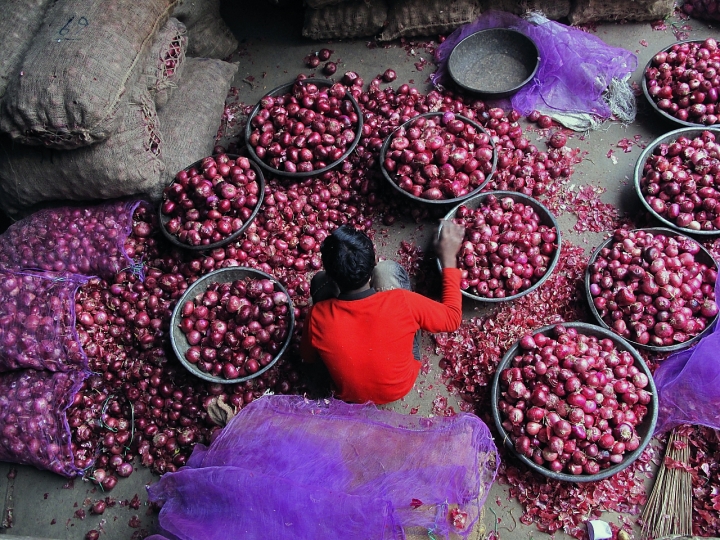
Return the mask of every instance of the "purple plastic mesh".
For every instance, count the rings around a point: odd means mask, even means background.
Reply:
[[[421,418],[379,409],[371,404],[349,404],[336,400],[310,401],[298,396],[268,396],[245,407],[226,427],[209,448],[197,445],[184,470],[163,476],[158,483],[148,488],[151,501],[164,503],[159,519],[161,533],[168,538],[191,538],[188,529],[205,531],[203,538],[223,538],[223,530],[242,530],[247,538],[289,537],[296,538],[390,539],[403,538],[403,530],[416,527],[431,531],[436,538],[467,537],[476,522],[499,465],[497,450],[487,427],[477,416],[462,413],[451,417]],[[283,530],[285,535],[273,536],[268,530]],[[289,526],[285,516],[297,514]],[[228,494],[221,501],[216,494]],[[236,489],[228,478],[238,482]],[[198,500],[206,502],[198,509]],[[218,518],[224,526],[215,525]]]
[[[38,370],[63,371],[88,368],[88,359],[81,346],[75,325],[75,296],[78,288],[89,280],[87,276],[24,271],[14,272],[0,270],[0,372],[29,368]]]
[[[436,49],[435,60],[439,69],[430,77],[434,85],[448,84],[451,80],[447,68],[447,62],[454,47],[466,37],[478,31],[490,28],[510,28],[521,32],[532,39],[538,48],[540,55],[539,67],[533,79],[510,98],[511,106],[525,115],[540,107],[560,112],[585,113],[604,118],[611,117],[610,105],[603,99],[603,93],[614,79],[621,80],[637,69],[637,57],[628,50],[609,46],[597,37],[586,32],[549,20],[541,24],[536,24],[510,13],[492,10],[484,13],[475,21],[457,29]]]
[[[682,424],[703,425],[716,429],[720,429],[720,362],[720,325],[716,325],[712,332],[703,337],[693,348],[680,351],[672,354],[657,368],[653,375],[658,395],[659,408],[655,434],[661,434]],[[720,299],[720,275],[715,286],[715,297]]]
[[[68,477],[72,477],[82,473],[75,465],[71,447],[71,435],[65,412],[87,376],[86,371],[75,371],[63,373],[53,373],[46,371],[22,370],[0,375],[0,461],[30,465]]]
[[[41,210],[11,225],[0,238],[0,267],[11,269],[27,269],[95,275],[107,279],[112,277],[122,269],[135,267],[134,263],[125,253],[124,244],[132,230],[132,219],[134,211],[143,202],[135,200],[118,200],[90,206],[71,206]]]

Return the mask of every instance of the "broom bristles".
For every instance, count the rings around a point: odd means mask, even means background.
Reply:
[[[641,517],[643,523],[642,530],[642,538],[658,538],[675,535],[692,535],[692,477],[687,471],[677,467],[667,467],[665,462],[670,460],[688,464],[690,456],[689,443],[688,438],[674,429],[669,438],[665,452],[665,456],[659,470],[651,493]]]

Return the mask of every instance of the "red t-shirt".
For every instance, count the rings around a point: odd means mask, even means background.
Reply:
[[[417,330],[422,329],[433,333],[455,331],[462,321],[462,299],[460,289],[461,272],[455,268],[443,269],[443,285],[442,304],[414,292],[400,289],[374,293],[362,298],[350,300],[332,299],[322,301],[312,306],[305,323],[301,345],[301,353],[304,360],[311,363],[320,358],[326,366],[337,388],[337,397],[345,401],[363,403],[367,401],[382,404],[394,401],[407,395],[413,386],[421,365],[412,355],[413,338]]]

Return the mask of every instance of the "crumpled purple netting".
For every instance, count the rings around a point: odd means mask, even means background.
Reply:
[[[132,200],[116,200],[93,205],[43,209],[13,224],[0,237],[0,267],[11,269],[25,269],[95,275],[108,280],[125,268],[136,269],[134,263],[125,252],[124,244],[132,230],[133,211],[144,201]]]
[[[533,20],[542,20],[543,24],[536,24],[510,13],[492,10],[482,14],[477,20],[457,29],[436,49],[435,60],[439,69],[430,77],[434,85],[446,84],[451,80],[447,68],[447,62],[454,47],[464,38],[478,31],[490,28],[508,28],[520,31],[535,41],[540,54],[540,65],[533,79],[510,98],[511,106],[525,115],[538,108],[570,113],[587,113],[603,118],[610,118],[613,112],[603,94],[614,80],[621,81],[634,72],[637,67],[637,57],[628,50],[609,46],[597,37],[577,29],[537,16]]]
[[[65,413],[89,372],[80,370],[64,373],[52,373],[47,371],[21,370],[0,375],[0,461],[30,465],[68,477],[76,476],[83,473],[75,466],[71,445],[71,434]]]
[[[88,281],[89,277],[72,274],[61,274],[46,272],[20,271],[16,272],[0,270],[0,372],[29,368],[38,370],[63,371],[88,368],[88,359],[81,346],[75,324],[75,296],[78,288]]]
[[[720,430],[720,353],[720,325],[716,325],[712,332],[703,337],[694,347],[670,355],[656,370],[653,375],[658,395],[659,409],[655,433],[661,434],[683,424],[702,425]],[[715,286],[715,299],[720,298],[720,275]]]
[[[472,531],[499,466],[499,456],[487,426],[477,416],[462,413],[451,417],[421,418],[378,409],[373,404],[357,405],[335,400],[311,401],[299,396],[268,396],[245,407],[226,427],[209,448],[197,445],[185,469],[164,476],[148,489],[151,501],[164,503],[159,520],[161,533],[171,539],[198,538],[187,531],[204,531],[202,538],[226,538],[226,530],[242,530],[245,538],[284,538],[403,539],[406,530],[418,527],[432,532],[436,538],[465,537]],[[276,537],[268,531],[282,531]]]

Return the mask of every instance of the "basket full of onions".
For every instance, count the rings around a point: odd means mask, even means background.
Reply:
[[[642,86],[645,97],[654,109],[664,118],[682,126],[693,127],[717,124],[720,111],[718,101],[720,89],[720,52],[717,41],[712,37],[701,41],[693,40],[680,41],[656,53],[646,65],[642,79]]]
[[[432,112],[418,115],[400,126],[385,139],[380,154],[381,169],[386,180],[400,193],[416,201],[432,204],[456,204],[478,193],[491,179],[495,171],[498,159],[494,141],[481,125],[463,116],[448,112]]]
[[[554,215],[535,199],[515,192],[495,191],[477,195],[459,204],[445,216],[445,220],[453,220],[465,226],[465,236],[458,255],[458,267],[462,272],[461,291],[464,296],[480,302],[500,302],[513,300],[534,291],[551,275],[559,259],[560,251],[560,230]]]
[[[257,377],[272,367],[283,354],[291,339],[294,323],[294,309],[287,290],[271,276],[261,271],[244,267],[228,267],[211,272],[194,282],[178,301],[171,318],[171,345],[178,359],[193,374],[205,380],[217,383],[238,383]]]
[[[644,149],[635,166],[634,179],[636,192],[647,209],[662,223],[685,234],[704,236],[720,236],[720,140],[720,129],[698,128],[682,128],[668,133],[654,141]]]
[[[628,342],[606,329],[580,322],[570,322],[545,327],[523,336],[505,355],[498,366],[491,388],[491,405],[495,424],[505,445],[526,465],[546,476],[562,481],[579,482],[597,481],[615,474],[634,462],[651,440],[657,420],[658,402],[651,372],[638,353]]]
[[[202,159],[177,173],[172,183],[164,189],[159,211],[161,228],[166,238],[176,246],[191,250],[208,250],[223,246],[237,239],[255,219],[263,200],[265,188],[264,177],[259,167],[245,156],[226,154],[217,154]]]
[[[688,347],[709,332],[717,318],[718,310],[715,297],[715,288],[718,266],[711,254],[694,239],[665,228],[632,229],[619,229],[591,254],[585,278],[585,287],[590,308],[598,323],[639,347],[658,352],[670,352]]]
[[[362,112],[357,102],[344,85],[325,79],[309,79],[305,78],[273,89],[262,98],[249,115],[245,133],[248,150],[251,158],[267,171],[277,175],[293,177],[306,177],[319,175],[339,165],[350,155],[360,141],[363,124]]]

